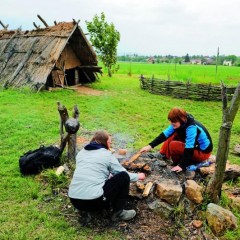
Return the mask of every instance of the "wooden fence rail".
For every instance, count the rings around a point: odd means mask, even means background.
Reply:
[[[174,81],[166,80],[154,79],[154,77],[150,78],[145,78],[145,77],[141,75],[140,80],[140,87],[145,90],[149,91],[151,93],[155,94],[171,96],[177,98],[187,99],[191,99],[203,101],[220,101],[222,100],[221,95],[221,86],[215,85],[210,84],[212,83],[206,84],[195,84],[188,82]],[[227,87],[227,95],[229,99],[231,99],[234,93],[235,89],[235,87]]]

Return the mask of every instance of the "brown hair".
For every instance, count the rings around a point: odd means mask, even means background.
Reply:
[[[95,142],[99,144],[102,144],[107,147],[107,142],[109,138],[109,133],[108,135],[107,131],[103,130],[100,130],[96,132],[95,133],[93,137],[90,142]]]
[[[171,109],[168,115],[168,120],[172,122],[180,122],[181,124],[186,122],[187,120],[187,114],[185,110],[177,107],[173,107],[175,108]]]

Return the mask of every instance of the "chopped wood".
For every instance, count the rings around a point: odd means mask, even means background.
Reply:
[[[63,166],[59,166],[56,171],[55,174],[58,176],[62,174],[65,169]]]
[[[148,182],[146,186],[145,187],[144,191],[142,195],[143,197],[147,197],[148,196],[153,185],[153,182]]]
[[[145,186],[143,183],[137,181],[136,184],[137,188],[141,190],[144,190]]]
[[[142,154],[139,152],[135,154],[129,159],[131,160],[123,162],[126,164],[124,165],[128,165],[133,162],[137,159],[138,159],[138,157]]]

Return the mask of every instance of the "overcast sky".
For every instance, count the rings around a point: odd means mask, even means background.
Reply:
[[[21,26],[24,29],[33,29],[33,21],[39,25],[44,26],[37,17],[37,14],[41,15],[49,25],[53,25],[54,19],[58,22],[63,21],[72,21],[73,18],[80,21],[81,28],[87,33],[85,21],[90,21],[96,13],[99,17],[101,12],[105,13],[108,23],[113,22],[116,28],[121,33],[121,39],[118,48],[118,55],[126,54],[163,55],[169,54],[178,56],[191,55],[216,55],[218,46],[220,49],[220,54],[240,56],[240,0],[84,0],[22,0],[1,0],[0,9],[0,20],[5,24],[9,24],[9,29],[15,29]]]

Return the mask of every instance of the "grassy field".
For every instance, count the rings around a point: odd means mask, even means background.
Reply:
[[[195,83],[208,83],[219,84],[222,79],[227,86],[235,86],[240,80],[240,67],[218,66],[216,75],[216,66],[212,65],[188,65],[180,64],[182,65],[176,64],[159,64],[139,63],[123,62],[119,62],[119,70],[116,72],[119,74],[124,74],[129,73],[135,76],[139,76],[142,74],[146,77],[152,77],[153,74],[157,78],[165,80],[174,80],[187,81],[189,80]]]
[[[0,143],[1,160],[0,165],[0,176],[1,180],[0,189],[0,221],[1,225],[0,232],[0,239],[104,239],[121,239],[120,234],[115,232],[105,232],[101,234],[91,233],[90,229],[75,226],[62,215],[60,209],[67,204],[60,195],[53,195],[50,184],[43,181],[41,176],[22,177],[19,171],[18,160],[21,154],[42,144],[50,144],[59,143],[59,117],[56,102],[59,101],[70,110],[76,103],[81,111],[80,117],[81,127],[79,137],[84,130],[106,129],[113,134],[120,134],[124,138],[129,141],[128,148],[138,149],[147,144],[169,124],[166,117],[169,110],[175,106],[183,107],[200,121],[204,123],[211,133],[214,144],[214,155],[217,149],[218,136],[222,117],[221,102],[197,102],[189,100],[181,100],[163,96],[153,95],[140,89],[138,75],[142,73],[138,65],[132,65],[133,74],[129,78],[127,70],[123,71],[123,66],[127,69],[128,65],[121,64],[119,72],[111,78],[104,76],[99,82],[92,84],[92,87],[103,91],[103,95],[97,96],[81,95],[70,90],[61,90],[49,92],[32,93],[26,90],[0,90],[0,132],[1,136]],[[240,113],[238,112],[232,128],[229,159],[233,163],[240,164],[239,158],[232,154],[232,150],[235,144],[240,143]],[[228,239],[239,239],[240,229],[228,235]],[[152,68],[159,65],[149,65],[148,69],[141,68],[149,74],[155,73]],[[236,73],[228,74],[237,77]]]

